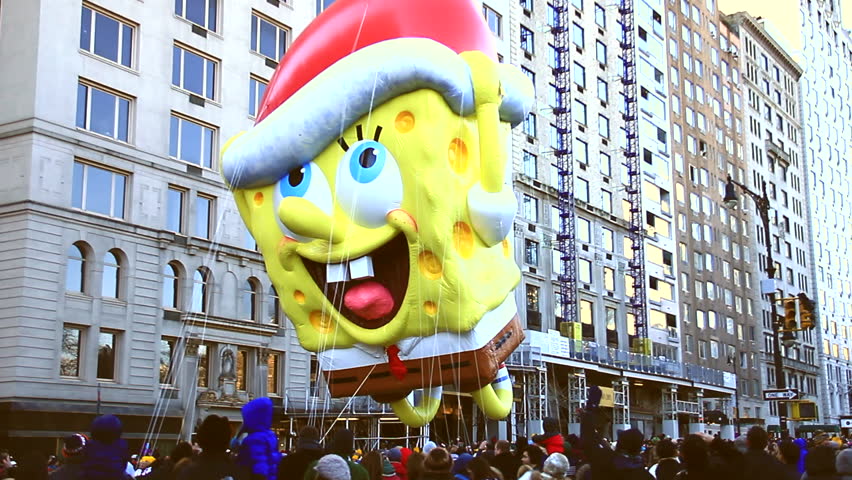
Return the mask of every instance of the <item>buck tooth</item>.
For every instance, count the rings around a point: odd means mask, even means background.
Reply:
[[[333,283],[346,281],[350,279],[349,272],[347,267],[347,263],[339,263],[333,264],[329,263],[327,266],[327,270],[326,283]]]
[[[349,262],[349,272],[352,279],[372,277],[375,275],[372,260],[370,256],[364,256]]]

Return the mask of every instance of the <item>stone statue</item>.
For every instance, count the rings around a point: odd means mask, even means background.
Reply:
[[[235,366],[234,353],[230,348],[226,348],[222,353],[221,364],[221,372],[219,378],[221,379],[236,379]]]

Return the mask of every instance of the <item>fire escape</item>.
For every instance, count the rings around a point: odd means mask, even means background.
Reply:
[[[636,50],[633,0],[621,0],[619,11],[621,18],[622,36],[620,44],[624,69],[622,79],[625,106],[622,114],[626,136],[625,163],[628,173],[628,184],[626,189],[630,206],[630,218],[629,237],[631,241],[632,258],[628,261],[628,272],[633,281],[633,295],[629,300],[629,305],[634,316],[636,334],[638,341],[632,346],[641,353],[651,354],[648,339],[644,239],[644,218],[642,208],[642,178],[641,161],[639,157],[637,80],[636,75]]]
[[[576,253],[574,180],[571,102],[571,87],[569,75],[570,61],[569,4],[568,0],[560,0],[555,4],[555,24],[552,28],[556,52],[555,76],[557,97],[553,112],[556,118],[557,139],[555,153],[558,176],[558,206],[560,218],[560,230],[556,237],[562,268],[556,283],[555,291],[560,294],[562,320],[568,322],[577,322],[577,266]]]

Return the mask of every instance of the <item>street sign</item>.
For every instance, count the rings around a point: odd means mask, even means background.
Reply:
[[[768,389],[763,391],[763,395],[764,401],[788,401],[795,400],[799,398],[799,390],[792,388],[785,389]]]
[[[841,417],[840,420],[840,424],[841,428],[852,428],[852,417]]]

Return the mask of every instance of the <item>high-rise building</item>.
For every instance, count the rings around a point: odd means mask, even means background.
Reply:
[[[615,4],[585,0],[543,2],[527,0],[515,11],[520,32],[509,61],[520,66],[536,85],[537,104],[514,139],[515,187],[520,207],[515,230],[516,255],[524,275],[516,296],[527,325],[528,340],[523,346],[546,372],[551,387],[547,393],[549,414],[560,408],[572,431],[579,428],[574,413],[584,400],[585,386],[593,384],[610,389],[614,429],[631,423],[648,433],[661,432],[676,436],[681,432],[709,428],[699,424],[706,397],[734,398],[734,375],[682,360],[675,241],[668,72],[661,68],[666,59],[665,7],[662,1],[636,0],[624,8]],[[527,385],[519,414],[538,414],[538,389],[535,371],[519,384]],[[566,291],[556,282],[561,279],[577,292],[573,319],[562,315]],[[560,235],[568,236],[572,221],[576,269],[571,270],[570,251],[561,250]],[[560,205],[560,194],[573,187],[573,210]],[[561,128],[559,117],[567,108],[572,122]],[[559,185],[561,171],[573,185]],[[635,312],[640,312],[646,323],[637,325]],[[567,226],[560,221],[560,214],[570,219]],[[560,156],[569,155],[563,170]],[[640,245],[644,258],[634,257]],[[631,203],[631,192],[642,193]],[[624,34],[632,36],[632,43],[624,41]],[[639,272],[638,282],[629,274]]]
[[[268,394],[279,407],[298,412],[310,411],[315,368],[282,315],[274,288],[217,170],[219,148],[229,137],[250,126],[267,82],[294,35],[315,15],[314,9],[277,1],[228,2],[213,0],[127,2],[108,0],[93,2],[4,2],[0,11],[0,96],[5,106],[0,112],[0,252],[0,335],[4,339],[0,365],[0,444],[53,450],[62,435],[86,430],[96,413],[120,414],[126,436],[136,444],[146,441],[169,442],[192,431],[197,419],[214,412],[240,421],[239,405],[251,398]]]
[[[840,1],[772,1],[752,0],[742,1],[720,0],[721,8],[730,12],[744,10],[760,20],[776,42],[782,45],[802,69],[801,86],[802,161],[805,180],[799,189],[785,188],[787,194],[806,204],[799,207],[809,209],[811,241],[807,255],[813,277],[802,279],[794,272],[794,290],[815,292],[817,328],[813,333],[818,346],[820,417],[824,422],[836,423],[840,416],[852,414],[851,388],[852,384],[852,364],[849,359],[852,331],[852,253],[848,239],[852,216],[844,201],[850,194],[850,159],[852,155],[852,88],[852,40],[849,33],[849,23],[845,24]],[[782,243],[796,240],[796,231],[792,230],[792,240],[785,238]],[[804,372],[785,372],[789,375],[800,375]],[[784,235],[789,235],[783,222]]]
[[[812,272],[810,254],[809,202],[805,190],[805,172],[803,132],[801,121],[800,84],[802,70],[778,41],[751,15],[741,12],[724,18],[725,23],[740,36],[739,67],[741,71],[744,111],[745,151],[748,167],[746,188],[762,194],[764,186],[772,207],[770,222],[772,252],[777,271],[774,287],[780,291],[776,298],[792,298],[803,292],[812,298]],[[799,389],[800,399],[815,400],[818,394],[818,364],[816,334],[811,329],[782,335],[788,346],[781,342],[786,387]],[[777,388],[772,321],[773,310],[764,294],[753,299],[760,304],[762,334],[758,341],[763,343],[763,367],[759,367],[764,388]],[[757,213],[747,195],[740,195],[744,207],[752,216],[753,234],[752,251],[757,253],[756,278],[752,285],[753,291],[759,291],[757,279],[765,279],[768,260],[765,248],[766,233]],[[778,402],[768,402],[763,410],[767,425],[779,424]]]

